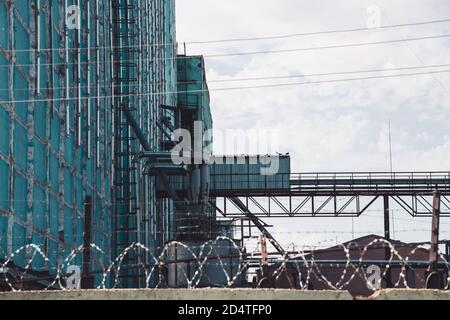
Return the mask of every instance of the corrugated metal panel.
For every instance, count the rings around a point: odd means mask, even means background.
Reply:
[[[281,189],[289,190],[290,186],[289,182],[290,170],[290,156],[272,156],[271,159],[278,162],[278,169],[276,174],[267,175],[263,173],[263,169],[269,166],[261,161],[261,157],[241,156],[239,157],[216,157],[215,164],[212,165],[211,186],[211,190],[267,190],[272,189],[283,190]]]
[[[183,107],[190,108],[194,108],[197,110],[194,121],[203,121],[204,130],[212,129],[213,125],[210,106],[210,98],[208,88],[206,81],[205,68],[204,60],[202,56],[188,56],[180,55],[177,60],[178,90],[178,104]]]
[[[262,161],[260,156],[253,157],[251,156],[223,156],[221,157],[213,157],[214,163],[210,165],[210,187],[211,193],[218,191],[230,191],[234,190],[245,191],[249,191],[253,190],[257,191],[274,190],[280,191],[285,190],[290,190],[290,156],[272,156],[271,159],[278,162],[278,170],[276,174],[270,175],[262,174],[264,168],[267,168],[266,163]],[[169,178],[173,189],[177,191],[187,191],[189,186],[188,180],[184,177],[173,176]],[[157,186],[158,194],[166,194],[162,184],[158,181]]]

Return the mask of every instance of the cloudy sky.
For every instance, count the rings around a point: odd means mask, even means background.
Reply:
[[[450,73],[438,73],[416,76],[300,85],[282,86],[240,90],[215,90],[222,88],[272,85],[413,73],[422,73],[449,70],[450,66],[434,67],[438,65],[450,64],[450,38],[438,38],[407,42],[251,55],[222,55],[243,52],[287,50],[450,35],[450,22],[393,28],[369,29],[356,32],[334,33],[280,38],[273,40],[224,42],[218,43],[191,43],[225,39],[270,37],[322,31],[362,28],[374,25],[379,9],[381,26],[405,24],[446,19],[450,18],[450,2],[446,0],[338,0],[309,1],[305,0],[177,0],[177,37],[180,44],[186,42],[187,54],[204,54],[206,58],[207,76],[210,84],[214,125],[219,131],[236,128],[251,129],[278,129],[280,134],[280,152],[289,152],[292,157],[292,172],[341,171],[389,171],[388,125],[390,120],[392,129],[393,170],[398,171],[450,170]],[[270,221],[282,243],[315,243],[321,241],[345,241],[353,237],[351,219],[315,219]],[[406,213],[395,212],[394,235],[400,240],[429,241],[429,219],[418,219],[414,223]],[[380,212],[372,211],[368,217],[353,220],[355,236],[361,236],[367,231],[381,234],[383,223]],[[308,76],[316,74],[411,67],[415,68],[385,72],[320,76]],[[246,78],[296,76],[304,76],[270,80],[234,81]],[[405,232],[411,229],[420,229],[425,231]],[[442,229],[446,229],[445,220]]]

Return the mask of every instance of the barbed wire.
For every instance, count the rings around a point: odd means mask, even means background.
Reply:
[[[94,243],[87,248],[92,253],[91,268],[96,267],[90,274],[96,276],[97,288],[102,290],[121,287],[121,278],[124,274],[134,272],[135,276],[144,279],[146,288],[167,288],[174,285],[169,273],[176,268],[179,281],[175,285],[193,289],[204,286],[227,287],[235,287],[241,285],[244,279],[250,275],[264,276],[260,240],[252,252],[228,237],[217,237],[217,239],[195,244],[176,241],[166,244],[159,254],[155,254],[155,248],[150,248],[140,243],[133,243],[114,259],[109,262],[107,254]],[[428,250],[424,244],[400,244],[391,242],[382,238],[378,238],[363,246],[355,243],[339,244],[328,249],[321,248],[332,239],[319,242],[313,246],[309,245],[299,246],[291,244],[286,256],[270,253],[269,267],[272,271],[269,275],[275,283],[284,279],[284,284],[294,289],[308,290],[312,287],[322,287],[333,290],[346,290],[356,281],[362,281],[369,291],[374,291],[381,287],[382,282],[391,270],[396,270],[396,278],[392,280],[393,287],[409,288],[407,272],[412,270],[415,276],[422,284],[425,280],[417,270],[428,267],[429,262],[416,254],[422,250]],[[52,262],[38,244],[27,244],[6,257],[0,265],[0,276],[11,291],[24,291],[24,284],[38,281],[49,280],[45,290],[67,290],[67,281],[71,275],[66,271],[74,262],[79,260],[86,250],[84,246],[73,249],[61,263],[50,266]],[[366,258],[370,250],[385,250],[385,259],[377,260]],[[39,264],[47,264],[48,275],[32,275]],[[379,266],[380,274],[375,278],[367,275],[368,266]],[[449,264],[445,255],[439,252],[439,265],[448,271]],[[327,260],[320,257],[329,250],[339,254],[337,258]],[[17,268],[14,262],[20,255],[27,255],[22,268]],[[132,265],[128,260],[130,256],[139,257],[142,261]],[[183,253],[177,257],[178,251]]]
[[[360,234],[364,235],[373,234],[379,234],[384,233],[384,230],[380,228],[380,229],[365,230],[357,231],[333,230],[307,230],[285,231],[273,231],[272,234],[275,235],[325,235],[330,234],[343,235]],[[0,236],[0,241],[4,240],[5,241],[9,239],[12,240],[28,240],[33,237],[12,235],[10,236]],[[426,229],[413,229],[405,229],[395,230],[399,233],[422,232],[430,232],[431,228]],[[189,234],[193,236],[203,236],[207,234],[215,228],[210,229],[212,230],[202,231],[190,231]],[[156,235],[161,235],[171,233],[175,233],[176,231],[169,232],[165,231],[155,231],[151,233],[153,233]],[[450,230],[440,230],[440,234],[450,234]],[[35,234],[33,236],[40,237],[44,237],[43,235]],[[229,227],[240,228],[240,224],[239,226],[231,226]],[[56,238],[58,236],[53,232],[51,232]],[[134,231],[129,233],[135,233]]]

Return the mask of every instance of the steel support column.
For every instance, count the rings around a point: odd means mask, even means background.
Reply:
[[[389,195],[385,195],[383,196],[384,206],[384,236],[385,240],[389,241],[391,240],[390,233],[390,208]],[[385,276],[386,286],[388,288],[392,287],[392,282],[390,268],[386,272]],[[390,247],[386,247],[385,250],[385,261],[390,261],[391,251]],[[386,267],[389,268],[388,266]]]

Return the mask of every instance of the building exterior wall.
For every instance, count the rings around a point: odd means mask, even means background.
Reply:
[[[213,122],[211,113],[209,92],[206,80],[205,62],[203,56],[191,56],[179,55],[177,61],[178,95],[178,102],[181,107],[185,109],[192,109],[196,110],[192,114],[192,121],[202,121],[204,131],[213,129]]]
[[[85,196],[92,196],[91,240],[106,252],[103,260],[109,260],[127,245],[135,241],[141,241],[150,247],[160,246],[170,239],[162,230],[170,230],[172,206],[169,200],[156,200],[154,178],[142,178],[140,164],[134,162],[134,154],[143,150],[127,125],[121,108],[125,104],[132,106],[131,111],[153,150],[160,150],[162,135],[156,124],[163,112],[161,104],[175,104],[176,94],[175,45],[175,0],[14,0],[8,1],[0,0],[0,257],[9,254],[29,243],[41,245],[50,262],[35,258],[33,268],[39,271],[55,271],[57,265],[75,248],[83,244],[84,212]],[[65,23],[71,4],[80,7],[80,29],[72,29]],[[25,265],[26,253],[15,257],[15,264]],[[124,222],[119,215],[126,215],[125,232],[117,231]],[[123,8],[129,8],[127,23],[123,22],[124,15]],[[130,203],[130,193],[134,194],[134,204]],[[129,182],[127,189],[117,189]],[[125,178],[123,168],[128,168]]]
[[[370,235],[342,244],[348,249],[348,253],[340,246],[317,250],[312,254],[308,254],[302,257],[297,257],[283,267],[279,264],[274,264],[269,267],[268,274],[272,277],[273,284],[276,288],[295,289],[302,289],[301,285],[305,285],[307,280],[309,290],[334,290],[333,286],[337,287],[342,290],[347,290],[353,297],[370,296],[376,291],[374,284],[374,271],[369,267],[379,266],[380,276],[386,275],[386,249],[390,252],[390,248],[383,242],[375,242],[383,237]],[[390,287],[405,288],[405,283],[411,289],[422,289],[426,287],[426,281],[428,274],[429,250],[394,240],[389,241],[400,256],[408,262],[408,266],[399,263],[399,257],[394,254],[389,268],[390,272]],[[382,279],[381,283],[377,284],[383,288],[387,287],[386,279]],[[354,269],[350,269],[346,264],[348,259],[354,264]],[[261,269],[257,271],[258,282],[262,278]],[[359,260],[363,259],[364,263],[359,266]],[[310,264],[306,267],[305,260]]]
[[[117,85],[116,118],[115,123],[117,132],[122,134],[116,136],[116,157],[115,162],[117,174],[115,178],[115,215],[117,219],[114,232],[116,255],[134,242],[140,242],[151,248],[162,247],[169,239],[169,235],[166,231],[170,229],[172,206],[169,200],[157,201],[155,197],[155,179],[141,176],[142,164],[136,162],[136,155],[144,150],[140,143],[135,139],[121,110],[124,105],[128,107],[139,126],[152,151],[159,151],[164,137],[157,123],[166,112],[161,106],[175,104],[176,81],[175,58],[176,51],[175,32],[175,16],[174,1],[157,1],[119,0],[120,8],[116,13],[118,20],[125,21],[115,27],[120,35],[116,40],[116,47],[123,48],[115,52],[118,60],[124,61],[116,66],[116,77],[120,79]],[[126,48],[133,49],[140,48],[140,50],[131,50],[127,52]],[[130,8],[126,14],[125,10],[126,6]]]
[[[4,253],[11,253],[20,247],[30,243],[42,245],[50,260],[50,267],[39,261],[35,268],[50,268],[83,242],[84,198],[89,195],[93,198],[94,213],[92,221],[92,239],[108,253],[110,249],[111,167],[111,101],[106,90],[111,83],[111,75],[105,58],[110,36],[108,20],[109,1],[80,1],[82,29],[78,30],[66,30],[65,17],[67,7],[64,1],[37,0],[20,1],[0,2],[3,17],[0,21],[3,36],[0,42],[1,77],[0,110],[1,118],[0,122],[2,146],[0,153],[1,180],[6,185],[0,192],[2,206],[1,245]],[[24,255],[14,259],[17,264],[23,264]],[[94,46],[100,49],[86,49]]]

